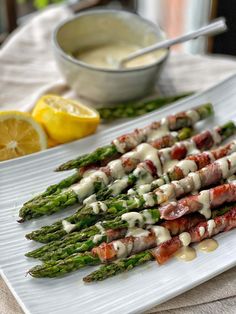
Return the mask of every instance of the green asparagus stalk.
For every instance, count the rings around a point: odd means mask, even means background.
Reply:
[[[33,277],[41,278],[44,277],[48,277],[50,278],[64,275],[65,274],[87,266],[92,266],[96,265],[100,263],[100,259],[92,254],[92,253],[87,252],[85,253],[78,254],[75,256],[71,256],[65,259],[60,261],[57,263],[53,263],[51,262],[47,264],[39,265],[36,266],[30,269],[28,273]]]
[[[82,179],[82,175],[77,172],[72,175],[62,180],[58,183],[50,186],[42,193],[36,196],[24,204],[24,205],[28,205],[32,203],[34,203],[40,201],[46,197],[53,194],[55,195],[61,193],[63,189],[65,189],[76,183]]]
[[[109,120],[109,121],[118,119],[122,118],[126,118],[137,117],[145,114],[157,109],[159,109],[164,106],[175,102],[185,97],[192,95],[194,93],[184,93],[174,96],[164,97],[160,97],[156,99],[150,100],[143,102],[139,103],[135,102],[128,102],[116,105],[115,107],[103,107],[98,109],[100,116],[103,120]]]
[[[89,154],[81,156],[73,160],[69,160],[69,161],[61,165],[57,168],[56,167],[56,171],[61,171],[70,170],[75,168],[79,168],[89,166],[94,164],[98,164],[99,166],[99,163],[105,160],[109,160],[111,158],[116,158],[116,156],[120,155],[115,146],[115,145],[111,144],[97,149],[93,152]]]
[[[75,168],[87,167],[87,166],[96,164],[100,165],[103,161],[110,160],[117,158],[115,157],[120,154],[114,144],[111,144],[97,149],[92,153],[80,156],[61,165],[55,171],[60,171],[69,170]],[[170,131],[176,131],[184,127],[192,127],[194,123],[188,116],[181,114],[177,114],[175,123],[170,127]],[[213,114],[213,109],[212,105],[208,103],[194,109],[198,112],[200,120],[207,118]],[[147,137],[143,137],[143,139],[139,141],[139,143],[147,141]],[[130,150],[135,147],[130,146],[125,151]]]
[[[113,276],[129,271],[138,266],[146,263],[155,259],[149,251],[148,250],[131,256],[109,264],[101,266],[98,270],[91,273],[85,277],[84,276],[83,281],[87,283],[95,281],[101,281]]]

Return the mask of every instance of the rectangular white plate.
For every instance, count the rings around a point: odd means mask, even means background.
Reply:
[[[11,290],[26,313],[37,314],[48,313],[52,314],[77,313],[110,313],[139,313],[165,301],[199,284],[236,265],[236,230],[217,236],[220,245],[218,249],[210,254],[204,254],[198,253],[198,258],[189,263],[183,263],[173,260],[160,268],[154,261],[132,271],[96,284],[85,285],[82,281],[83,277],[95,268],[89,268],[75,272],[63,278],[57,279],[34,279],[29,276],[25,276],[27,269],[38,263],[24,257],[24,253],[35,248],[38,244],[25,240],[24,234],[45,224],[49,224],[59,217],[68,215],[69,211],[21,225],[16,223],[17,215],[19,209],[23,203],[35,194],[43,190],[49,185],[65,177],[69,173],[54,173],[53,169],[63,162],[80,154],[86,153],[99,146],[106,144],[119,135],[132,130],[136,127],[141,127],[172,113],[180,111],[209,101],[214,104],[216,116],[200,124],[201,127],[208,127],[225,122],[230,119],[236,120],[236,75],[224,82],[205,92],[191,97],[162,110],[147,115],[133,121],[99,133],[91,137],[46,151],[15,160],[0,163],[0,259],[1,273]]]

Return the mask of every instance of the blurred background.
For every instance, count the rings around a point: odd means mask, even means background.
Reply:
[[[227,33],[210,38],[208,40],[204,38],[189,42],[180,46],[173,48],[178,51],[196,54],[216,53],[232,55],[236,55],[236,1],[232,0],[119,0],[121,1],[97,0],[0,0],[0,44],[4,42],[9,33],[10,33],[20,25],[28,20],[36,11],[45,9],[48,5],[60,3],[64,5],[71,5],[78,6],[79,8],[88,6],[111,7],[131,10],[155,23],[159,22],[162,27],[167,33],[169,38],[174,37],[197,28],[211,20],[219,16],[225,16],[228,23],[229,29]]]

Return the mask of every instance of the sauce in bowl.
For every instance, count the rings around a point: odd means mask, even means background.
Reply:
[[[92,46],[80,50],[72,54],[74,58],[85,63],[92,65],[99,68],[118,69],[119,63],[123,58],[128,56],[129,54],[135,52],[143,47],[130,43],[124,42],[111,42],[109,43],[105,43],[100,45]],[[125,68],[133,68],[155,63],[160,58],[166,54],[166,50],[162,49],[154,53],[147,54],[143,56],[138,57],[126,63]]]

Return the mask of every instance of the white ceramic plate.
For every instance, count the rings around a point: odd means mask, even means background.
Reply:
[[[222,83],[203,93],[196,95],[160,111],[149,114],[133,121],[99,133],[88,138],[43,152],[15,160],[0,163],[0,259],[1,273],[13,293],[25,312],[33,314],[40,313],[60,314],[71,313],[110,313],[139,313],[180,294],[236,265],[236,230],[217,236],[219,248],[210,254],[198,253],[198,258],[189,263],[183,263],[173,260],[160,268],[154,261],[134,270],[99,283],[85,285],[81,279],[95,268],[89,268],[75,272],[63,278],[57,279],[34,279],[29,276],[25,276],[27,270],[38,262],[24,258],[24,253],[35,248],[38,244],[25,240],[24,234],[45,224],[49,224],[58,218],[67,215],[70,211],[21,225],[16,223],[18,210],[25,201],[51,184],[65,177],[68,173],[59,174],[52,172],[54,168],[63,162],[80,154],[86,153],[97,147],[110,142],[114,138],[137,127],[141,127],[148,124],[154,120],[160,119],[168,114],[186,109],[209,101],[213,102],[216,113],[215,117],[199,124],[202,128],[212,126],[230,119],[236,120],[236,75]]]

